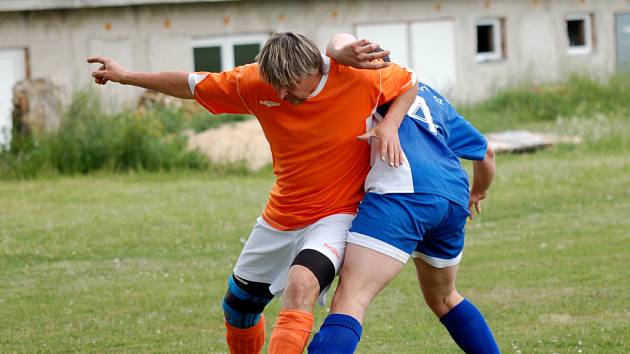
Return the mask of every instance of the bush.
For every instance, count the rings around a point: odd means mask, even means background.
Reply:
[[[186,147],[187,139],[179,133],[188,124],[183,111],[168,107],[158,107],[144,114],[127,111],[112,115],[103,114],[98,96],[92,92],[85,91],[76,93],[64,117],[62,125],[57,133],[35,139],[31,136],[22,136],[16,132],[9,151],[0,153],[0,176],[23,178],[34,177],[47,168],[62,174],[84,174],[103,169],[122,171],[141,170],[154,171],[180,169],[207,170],[209,165],[206,156],[194,151],[188,151]]]
[[[0,151],[0,176],[23,179],[32,178],[40,174],[41,170],[46,166],[50,156],[46,144],[41,144],[28,137],[24,137],[16,134],[11,141],[11,149],[7,151]]]
[[[491,99],[478,104],[459,107],[459,111],[469,120],[482,131],[494,131],[502,129],[508,129],[527,123],[543,121],[553,121],[560,117],[591,118],[598,114],[630,115],[630,109],[630,81],[630,76],[615,76],[604,82],[586,76],[572,75],[564,82],[535,87],[516,87],[502,91]]]

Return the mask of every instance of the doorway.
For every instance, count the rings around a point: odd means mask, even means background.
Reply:
[[[24,49],[0,49],[0,139],[0,147],[8,147],[11,140],[13,98],[13,87],[15,83],[25,78],[25,53]]]

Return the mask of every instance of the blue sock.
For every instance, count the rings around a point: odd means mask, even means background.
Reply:
[[[362,332],[362,326],[356,319],[351,316],[342,314],[330,314],[324,321],[318,333],[316,334],[308,347],[308,354],[349,354],[354,353],[360,339]]]
[[[446,314],[439,319],[447,329],[453,339],[465,353],[500,353],[496,342],[488,325],[483,316],[475,306],[466,299],[452,309]]]

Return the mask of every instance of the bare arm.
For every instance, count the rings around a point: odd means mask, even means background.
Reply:
[[[477,213],[481,213],[481,200],[485,199],[488,190],[496,173],[495,151],[489,146],[487,148],[485,157],[483,161],[473,161],[473,182],[470,194],[469,206],[470,216],[473,220],[473,205],[477,212]]]
[[[418,87],[414,84],[404,93],[394,99],[391,104],[383,120],[374,128],[357,138],[361,140],[366,140],[372,137],[379,139],[380,145],[380,156],[383,161],[388,158],[390,166],[395,167],[401,166],[403,162],[403,154],[398,134],[398,129],[407,112],[415,100],[418,92]]]
[[[101,57],[94,57],[87,60],[88,63],[98,63],[102,64],[100,68],[92,72],[94,79],[97,84],[105,85],[109,81],[116,82],[125,85],[132,85],[159,92],[179,98],[188,99],[193,99],[194,97],[190,90],[188,83],[188,73],[184,72],[160,72],[156,73],[142,72],[130,72],[124,69],[120,64],[109,58]]]
[[[357,40],[353,35],[345,33],[336,33],[331,39],[326,49],[326,55],[332,58],[339,63],[345,65],[363,69],[380,69],[388,66],[390,64],[381,60],[391,53],[386,50],[378,52],[373,52],[380,46],[365,39]]]

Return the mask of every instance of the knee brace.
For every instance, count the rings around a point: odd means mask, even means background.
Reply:
[[[335,268],[331,260],[321,253],[312,249],[305,249],[300,251],[294,260],[291,265],[300,265],[306,267],[314,274],[318,281],[320,288],[320,293],[324,291],[333,281],[335,277]]]
[[[228,289],[224,298],[223,303],[224,316],[227,323],[234,327],[243,329],[252,327],[256,325],[260,319],[260,316],[267,304],[272,300],[273,296],[269,290],[270,284],[246,281],[233,275],[228,278]]]

